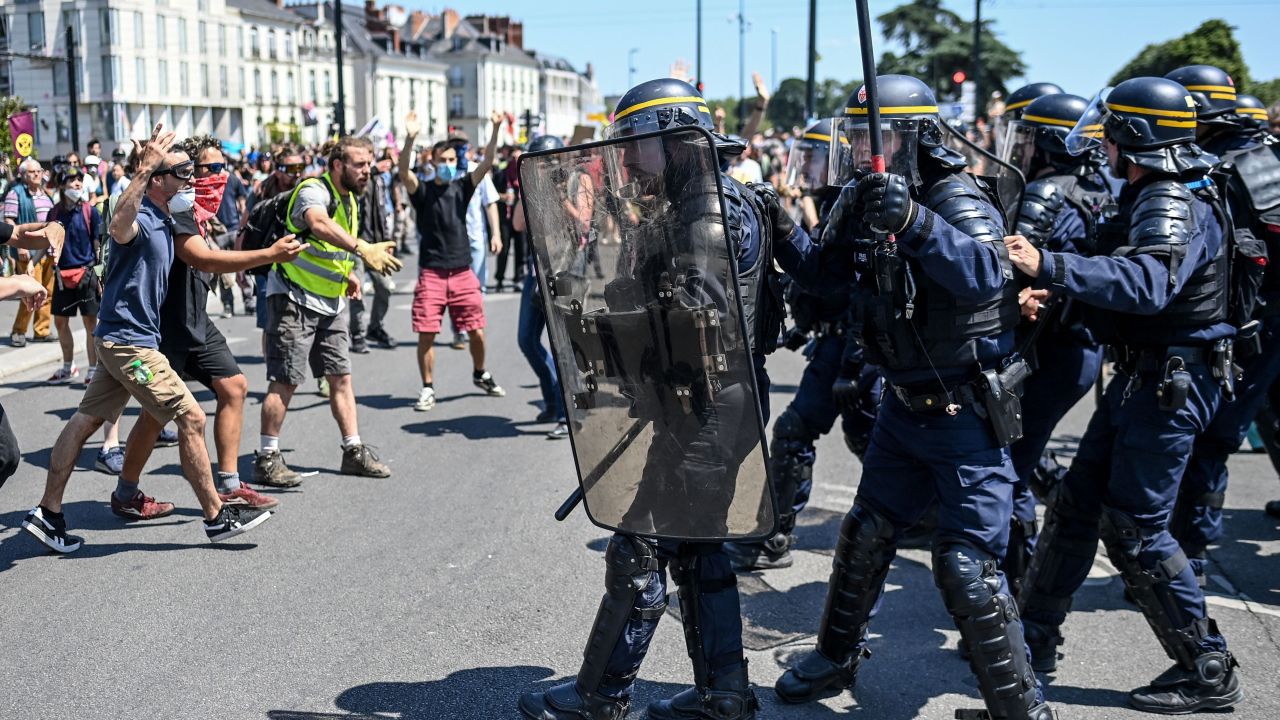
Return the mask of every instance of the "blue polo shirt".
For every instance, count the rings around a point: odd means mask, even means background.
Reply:
[[[169,273],[174,257],[172,221],[166,211],[144,196],[136,220],[138,234],[128,244],[112,243],[95,337],[120,344],[158,349],[160,338],[160,310],[168,288]]]

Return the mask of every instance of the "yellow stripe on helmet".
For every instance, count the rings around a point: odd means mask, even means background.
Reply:
[[[615,122],[635,112],[652,107],[680,103],[695,103],[700,105],[699,110],[706,110],[705,106],[701,104],[706,102],[703,98],[695,96],[686,96],[684,97],[670,97],[658,98],[638,103],[627,108],[615,114]]]
[[[832,139],[832,136],[818,133],[804,133],[802,136],[803,139],[807,139],[830,142]]]
[[[1208,97],[1211,99],[1220,100],[1230,100],[1234,101],[1238,96],[1234,93],[1209,93]]]
[[[1106,104],[1108,109],[1117,112],[1127,112],[1161,117],[1184,118],[1195,119],[1195,111],[1183,111],[1167,110],[1115,104],[1108,102]]]
[[[1022,119],[1029,122],[1034,122],[1065,127],[1075,127],[1077,121],[1066,120],[1042,116],[1030,115],[1024,115]]]
[[[1179,128],[1195,128],[1197,124],[1195,120],[1186,121],[1159,119],[1155,122],[1159,126]]]
[[[1013,103],[1006,104],[1006,111],[1011,111],[1019,109],[1027,106],[1034,100],[1026,100],[1017,102]]]
[[[1189,85],[1184,86],[1188,91],[1203,92],[1214,92],[1227,93],[1233,96],[1237,94],[1236,88],[1232,86],[1206,85]]]
[[[1269,116],[1266,110],[1259,108],[1237,108],[1237,112],[1247,115],[1253,116],[1260,119],[1265,119]]]
[[[938,113],[938,109],[936,105],[923,105],[921,106],[907,106],[885,107],[880,108],[880,115],[920,114],[934,114]],[[868,115],[869,108],[847,107],[845,110],[846,115],[861,116]]]

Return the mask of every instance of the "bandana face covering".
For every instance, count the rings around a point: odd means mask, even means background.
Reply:
[[[200,178],[193,178],[191,182],[195,190],[195,218],[199,226],[203,228],[205,224],[211,217],[215,216],[220,206],[228,176],[222,173]]]

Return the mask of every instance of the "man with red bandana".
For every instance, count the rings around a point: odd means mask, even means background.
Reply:
[[[258,266],[292,261],[305,247],[290,234],[261,250],[239,251],[218,249],[208,236],[210,219],[218,213],[230,169],[225,163],[220,141],[211,136],[187,138],[179,147],[195,160],[189,209],[174,212],[174,259],[162,311],[160,350],[184,378],[197,380],[217,395],[214,428],[218,465],[215,482],[223,504],[243,504],[260,510],[275,507],[279,501],[256,492],[240,480],[238,470],[239,445],[248,383],[221,333],[209,319],[206,309],[210,277],[243,271]],[[136,484],[163,426],[144,412],[135,425],[128,441],[120,482]],[[126,505],[112,496],[113,513],[134,521],[163,517],[173,512],[174,504],[143,496]]]

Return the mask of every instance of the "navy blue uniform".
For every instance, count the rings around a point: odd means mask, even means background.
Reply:
[[[1074,594],[1089,573],[1100,532],[1109,554],[1168,653],[1188,665],[1201,652],[1225,650],[1226,642],[1207,615],[1204,598],[1191,569],[1168,528],[1179,485],[1196,437],[1207,429],[1222,405],[1222,392],[1208,362],[1214,341],[1232,336],[1234,329],[1220,318],[1225,315],[1225,292],[1201,304],[1208,314],[1200,320],[1188,308],[1206,288],[1214,288],[1212,276],[1224,283],[1224,230],[1211,205],[1178,182],[1148,178],[1121,190],[1116,254],[1087,257],[1066,253],[1042,252],[1043,265],[1035,284],[1092,306],[1090,320],[1100,340],[1120,349],[1125,359],[1116,363],[1116,373],[1086,430],[1058,498],[1049,512],[1022,596],[1023,613],[1038,669],[1052,669],[1058,634]],[[1185,369],[1186,401],[1179,407],[1163,408],[1157,393],[1171,365]],[[1169,222],[1139,222],[1155,217],[1169,218]],[[1170,251],[1181,260],[1170,263]]]

